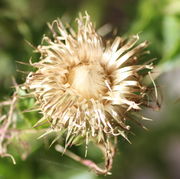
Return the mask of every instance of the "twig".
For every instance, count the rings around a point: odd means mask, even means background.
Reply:
[[[13,101],[10,100],[6,101],[0,102],[0,107],[3,106],[7,106],[11,104],[12,102]]]
[[[110,150],[107,157],[107,152],[105,147],[101,145],[101,146],[98,147],[102,150],[102,151],[104,155],[105,159],[105,164],[104,168],[101,168],[94,163],[93,161],[81,158],[81,157],[70,151],[61,146],[62,145],[57,144],[55,147],[56,151],[61,152],[59,153],[63,153],[67,156],[73,159],[78,162],[79,162],[83,165],[84,165],[89,168],[93,170],[98,174],[110,175],[112,173],[108,172],[112,169],[113,158],[115,153],[115,146],[111,145],[110,148]]]

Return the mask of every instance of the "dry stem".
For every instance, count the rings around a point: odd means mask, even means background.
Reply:
[[[57,144],[55,147],[56,151],[61,152],[59,153],[63,153],[67,156],[82,164],[83,165],[84,165],[94,171],[98,174],[106,175],[110,175],[111,174],[110,171],[112,169],[113,159],[115,152],[115,146],[111,144],[109,154],[108,152],[108,156],[107,157],[107,152],[105,146],[101,145],[98,145],[99,149],[100,148],[104,155],[105,161],[104,168],[99,167],[97,164],[90,160],[81,158],[81,157],[70,151],[61,146],[62,145]]]

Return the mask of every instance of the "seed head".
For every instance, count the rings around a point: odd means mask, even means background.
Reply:
[[[49,26],[53,34],[53,40],[45,36],[41,45],[36,50],[41,54],[40,61],[30,64],[37,69],[28,75],[24,86],[31,92],[36,99],[42,113],[43,117],[37,124],[47,120],[50,124],[51,131],[65,131],[66,135],[66,145],[73,144],[76,138],[80,136],[85,139],[86,143],[90,140],[103,144],[108,149],[110,139],[120,135],[126,138],[125,132],[130,130],[130,126],[127,123],[129,113],[140,111],[142,106],[147,104],[147,87],[142,83],[144,75],[153,68],[151,64],[138,65],[138,60],[144,52],[141,51],[149,44],[145,41],[136,46],[136,42],[140,39],[138,35],[134,35],[128,39],[117,37],[112,41],[104,42],[102,38],[96,31],[93,24],[89,16],[86,12],[85,17],[80,14],[77,20],[77,33],[70,27],[66,28],[59,19],[54,21]]]

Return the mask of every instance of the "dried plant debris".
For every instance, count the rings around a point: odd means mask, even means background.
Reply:
[[[10,147],[14,149],[13,151],[15,151],[20,155],[23,160],[26,159],[29,153],[31,148],[29,142],[23,139],[23,135],[26,133],[31,133],[35,131],[27,128],[19,129],[18,124],[20,121],[24,123],[21,118],[20,115],[21,111],[20,113],[18,106],[19,98],[18,92],[19,88],[14,79],[13,81],[16,90],[13,95],[10,99],[6,101],[0,102],[0,157],[9,157],[11,158],[13,163],[15,164],[16,162],[12,154],[8,152]]]

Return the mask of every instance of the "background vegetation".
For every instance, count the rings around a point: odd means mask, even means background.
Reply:
[[[163,98],[160,111],[145,111],[149,117],[153,119],[153,122],[146,122],[146,126],[150,129],[148,132],[136,126],[133,127],[133,131],[137,136],[129,136],[132,143],[131,145],[121,138],[119,138],[118,151],[116,155],[111,176],[97,176],[84,167],[68,158],[57,153],[53,147],[49,149],[48,144],[44,144],[42,139],[36,141],[37,136],[32,134],[29,140],[31,143],[31,150],[26,160],[22,160],[23,156],[17,156],[16,145],[10,148],[15,157],[17,164],[13,165],[11,160],[7,158],[0,158],[0,179],[10,179],[14,178],[25,179],[57,179],[61,178],[66,179],[92,179],[105,178],[114,179],[118,178],[127,179],[180,179],[180,77],[180,0],[125,0],[127,1],[119,0],[65,0],[0,0],[0,101],[5,100],[12,95],[13,90],[11,77],[14,75],[18,83],[22,83],[26,76],[16,70],[28,70],[27,66],[19,65],[16,61],[28,62],[31,56],[37,57],[33,54],[33,50],[26,42],[26,40],[37,46],[41,41],[43,34],[49,34],[49,30],[46,23],[51,21],[58,17],[66,17],[70,22],[74,20],[78,13],[87,10],[96,24],[97,28],[107,23],[118,30],[118,35],[126,36],[132,34],[140,33],[141,39],[146,39],[151,42],[149,48],[151,52],[150,57],[157,58],[155,62],[158,65],[154,73],[159,75],[157,82],[162,94]],[[88,156],[100,164],[102,157],[94,146],[89,146]],[[27,127],[35,123],[37,116],[32,113],[23,117],[28,118],[27,125],[22,127]],[[84,154],[84,147],[74,147],[72,150],[81,155]],[[26,104],[21,104],[20,108],[31,105],[32,101],[27,101]]]

